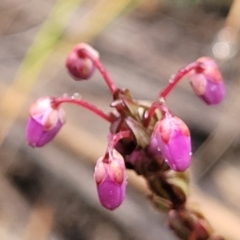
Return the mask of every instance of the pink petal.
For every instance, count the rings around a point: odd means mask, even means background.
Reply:
[[[123,183],[119,185],[109,177],[107,177],[101,184],[97,185],[98,196],[102,206],[110,210],[113,210],[120,206],[123,201],[125,197],[126,183],[126,181],[123,181]]]

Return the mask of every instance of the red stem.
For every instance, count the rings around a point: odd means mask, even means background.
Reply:
[[[121,131],[113,135],[112,139],[111,140],[108,145],[108,146],[110,149],[114,149],[114,148],[119,141],[123,138],[125,138],[130,137],[131,133],[131,131],[127,130],[125,131]]]
[[[191,63],[185,67],[181,69],[169,80],[169,84],[165,87],[165,89],[160,92],[158,97],[161,99],[165,99],[167,96],[172,90],[179,81],[188,73],[193,70],[197,70],[195,71],[199,73],[202,72],[204,70],[204,66],[203,63],[198,62],[194,62],[192,63]]]
[[[66,97],[59,97],[61,98],[57,98],[53,99],[52,104],[54,107],[58,107],[60,104],[65,103],[71,103],[82,107],[89,110],[103,119],[111,123],[112,123],[112,120],[110,116],[102,111],[102,110],[98,108],[94,105],[87,102],[81,99],[77,99]]]
[[[130,137],[131,133],[131,131],[127,130],[125,131],[121,131],[113,135],[112,139],[109,141],[107,150],[106,151],[105,155],[103,159],[103,160],[105,163],[109,163],[110,159],[114,158],[113,157],[113,151],[117,143],[123,138],[125,138]],[[111,157],[108,156],[110,155]]]
[[[113,95],[117,88],[113,82],[113,81],[109,75],[105,68],[102,64],[99,59],[94,56],[88,51],[84,49],[81,49],[81,52],[84,53],[85,56],[90,59],[99,71],[100,72],[108,87],[112,95]]]
[[[148,114],[144,122],[144,126],[147,127],[149,124],[152,117],[154,116],[156,109],[159,109],[160,110],[162,114],[164,114],[168,112],[169,112],[166,106],[163,103],[165,102],[162,102],[158,100],[152,104],[148,111]]]

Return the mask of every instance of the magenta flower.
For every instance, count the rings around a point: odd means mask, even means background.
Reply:
[[[190,134],[189,130],[187,126],[182,120],[175,116],[168,115],[163,119],[158,121],[155,126],[153,133],[156,137],[156,140],[159,147],[162,155],[165,159],[170,168],[176,171],[185,171],[189,166],[191,162],[191,143]]]
[[[148,145],[148,150],[153,156],[162,158],[162,155],[161,150],[159,146],[158,139],[157,141],[158,133],[157,135],[154,131],[151,136],[149,146]]]
[[[92,61],[88,58],[87,58],[82,50],[86,50],[87,51],[93,56],[96,58],[99,58],[99,55],[97,51],[90,46],[84,43],[79,43],[81,44],[76,45],[69,55],[68,56],[66,60],[66,66],[71,76],[76,80],[85,80],[89,79],[94,71],[95,67]]]
[[[119,206],[123,201],[125,197],[126,183],[127,185],[125,167],[123,157],[115,150],[107,154],[108,156],[104,158],[102,157],[98,159],[95,169],[94,177],[96,182],[98,195],[101,205],[109,210],[113,210]]]
[[[225,87],[222,78],[221,74],[215,62],[210,58],[206,57],[202,57],[197,60],[197,62],[203,63],[204,69],[202,72],[197,72],[196,70],[192,70],[189,74],[189,77],[191,85],[195,93],[204,101],[209,105],[217,104],[221,102],[223,99],[225,95]]]
[[[53,139],[59,131],[65,122],[65,113],[63,109],[59,107],[53,107],[51,103],[52,103],[52,99],[49,97],[39,98],[31,107],[30,110],[30,116],[28,120],[26,132],[26,138],[29,145],[33,147],[42,147]]]

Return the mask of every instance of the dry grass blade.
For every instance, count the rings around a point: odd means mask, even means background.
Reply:
[[[2,96],[0,106],[0,112],[5,112],[9,108],[9,104],[15,97],[14,92],[21,92],[23,97],[17,102],[15,102],[14,106],[10,113],[6,117],[7,119],[1,127],[0,132],[0,144],[1,144],[8,132],[21,110],[27,98],[37,79],[37,77],[50,53],[51,53],[53,48],[58,41],[63,29],[68,21],[71,14],[79,4],[80,0],[76,0],[68,1],[60,0],[56,4],[54,8],[49,16],[49,18],[43,26],[41,30],[36,37],[35,41],[29,49],[27,54],[21,65],[17,74],[13,82]],[[53,35],[52,29],[56,30]]]
[[[47,240],[49,235],[51,231],[53,220],[53,209],[46,205],[42,203],[35,203],[35,204],[31,210],[29,221],[26,227],[25,234],[25,235],[22,240],[33,240],[31,239],[38,240]]]

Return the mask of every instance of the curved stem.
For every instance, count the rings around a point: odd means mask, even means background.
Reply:
[[[167,96],[172,90],[179,81],[188,73],[193,70],[197,70],[195,71],[199,73],[202,72],[204,69],[204,64],[199,62],[195,62],[191,63],[185,67],[181,69],[174,75],[170,78],[169,83],[164,89],[160,92],[158,97],[161,99],[165,99]]]
[[[165,105],[163,103],[165,102],[160,99],[160,100],[155,101],[151,106],[149,109],[147,114],[148,114],[143,124],[146,128],[149,124],[151,120],[155,113],[156,109],[159,109],[160,110],[162,114],[164,114],[168,112],[169,112],[169,111]]]
[[[115,145],[122,139],[125,138],[130,137],[131,133],[131,131],[127,130],[125,131],[121,131],[113,135],[112,139],[111,140],[108,145],[108,148],[113,149],[114,149]]]
[[[61,104],[65,103],[69,103],[77,105],[89,110],[103,119],[111,123],[112,123],[112,121],[111,116],[110,116],[94,105],[87,102],[81,99],[77,99],[66,97],[59,97],[61,98],[57,98],[53,99],[52,104],[54,107],[58,107]]]
[[[109,163],[110,159],[113,159],[113,151],[116,145],[121,139],[125,138],[130,137],[131,133],[131,131],[127,130],[125,131],[121,131],[113,135],[112,140],[111,138],[108,144],[108,146],[104,157],[103,160],[105,163]],[[109,156],[110,154],[110,158]]]
[[[81,49],[82,53],[84,53],[85,56],[91,60],[97,69],[98,69],[106,83],[112,95],[113,95],[117,88],[105,68],[102,64],[99,59],[94,56],[88,51],[84,49]]]

